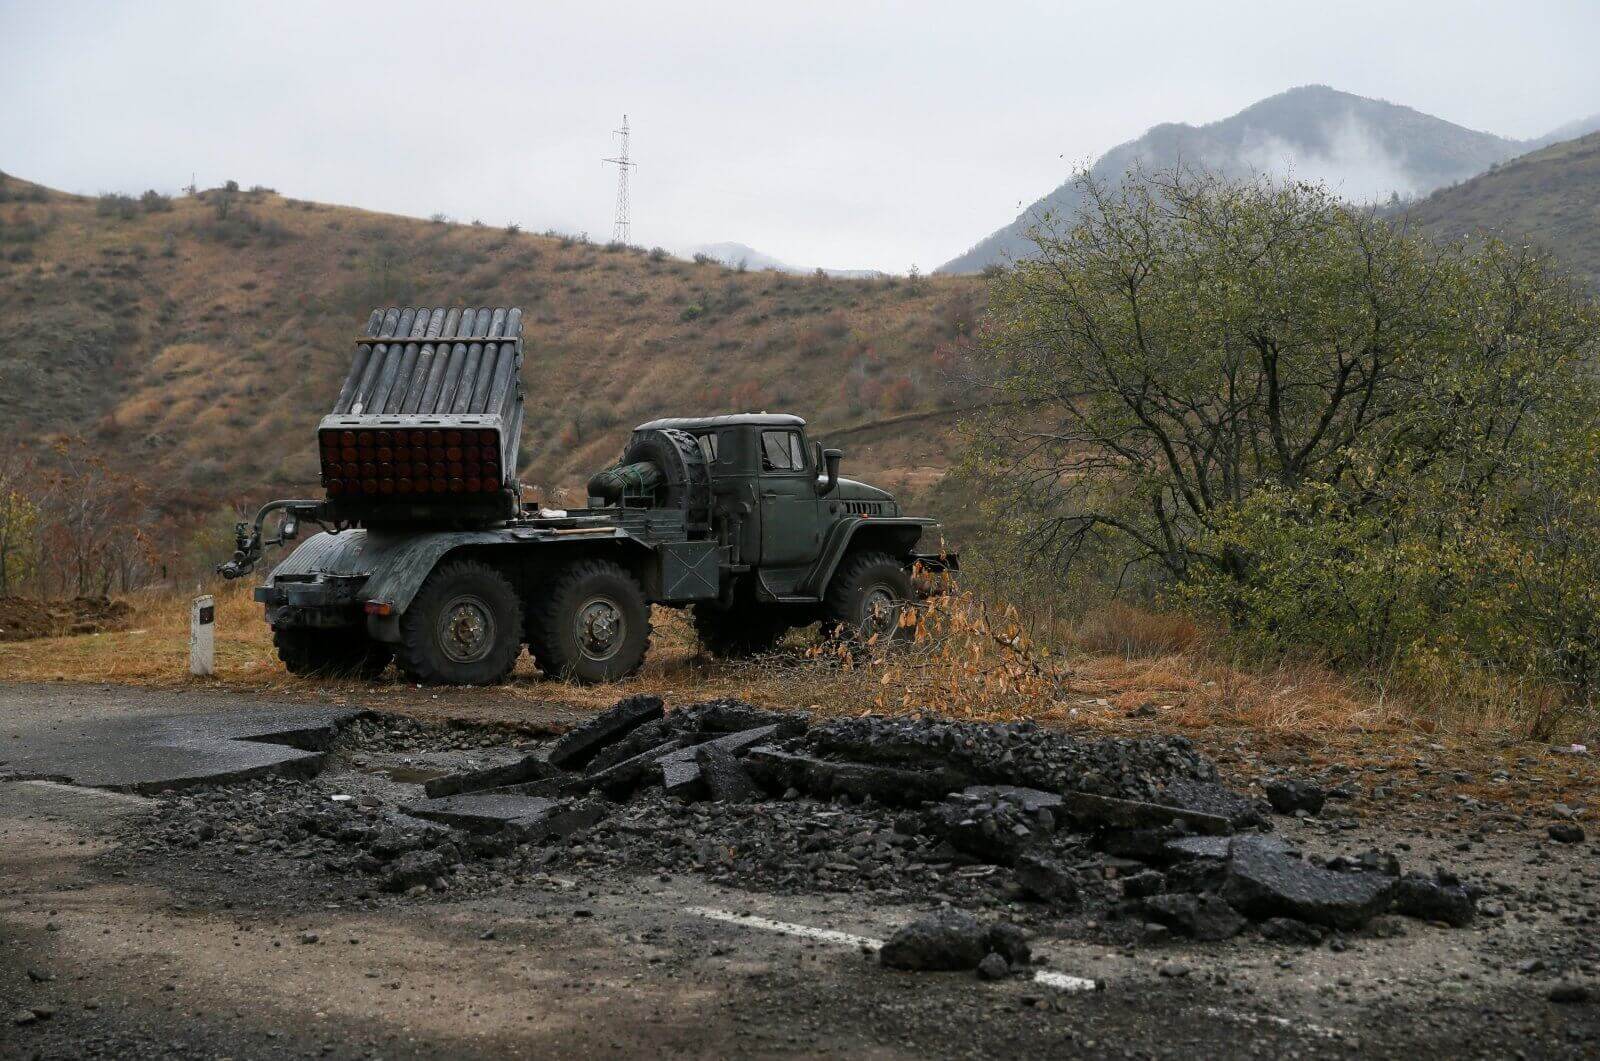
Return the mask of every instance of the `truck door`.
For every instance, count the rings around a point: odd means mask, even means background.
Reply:
[[[821,548],[821,531],[816,484],[817,471],[810,466],[810,458],[801,433],[797,429],[763,429],[760,434],[760,450],[761,564],[765,567],[780,568],[807,565],[813,561]]]

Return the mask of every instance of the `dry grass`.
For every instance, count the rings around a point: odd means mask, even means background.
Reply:
[[[617,685],[589,687],[543,681],[525,657],[501,694],[514,700],[551,701],[598,709],[631,692],[653,691],[677,702],[729,696],[827,714],[930,709],[948,716],[975,719],[1031,718],[1067,726],[1136,732],[1155,728],[1197,731],[1218,727],[1287,735],[1391,732],[1420,726],[1417,715],[1393,698],[1374,697],[1362,683],[1309,665],[1285,665],[1258,671],[1215,657],[1191,626],[1124,607],[1105,614],[1073,636],[1040,637],[1011,609],[990,607],[968,595],[935,597],[916,617],[913,641],[891,649],[817,651],[804,633],[794,635],[779,652],[752,662],[720,662],[701,657],[691,628],[679,613],[657,608],[653,650],[638,676]],[[265,624],[245,585],[231,584],[217,589],[217,674],[206,680],[187,674],[187,597],[170,593],[136,595],[131,628],[119,632],[0,645],[0,680],[128,683],[158,686],[205,685],[250,689],[305,688],[278,665]],[[375,695],[407,687],[391,676],[376,684],[320,679],[316,687]]]
[[[1013,608],[988,605],[967,593],[949,593],[932,598],[913,616],[910,643],[854,651],[818,647],[812,631],[796,632],[776,653],[751,661],[716,661],[705,658],[684,615],[658,607],[652,650],[642,671],[624,683],[593,687],[544,680],[525,656],[508,683],[493,692],[507,703],[554,702],[595,711],[632,692],[655,692],[675,704],[728,696],[825,715],[930,710],[946,716],[977,720],[1032,719],[1069,728],[1124,733],[1251,734],[1279,742],[1381,743],[1401,737],[1499,744],[1584,734],[1549,725],[1549,695],[1485,679],[1481,688],[1464,691],[1459,683],[1341,674],[1313,663],[1284,661],[1268,665],[1228,653],[1226,644],[1187,620],[1122,606],[1103,609],[1084,622],[1027,621]],[[217,587],[217,675],[201,680],[188,675],[188,597],[170,592],[136,594],[131,625],[122,631],[0,645],[0,681],[106,682],[304,692],[308,684],[287,674],[276,659],[267,628],[245,584]],[[319,678],[314,689],[368,699],[414,691],[392,674],[376,683]]]
[[[218,675],[208,680],[187,675],[187,597],[171,593],[140,595],[132,628],[115,633],[0,644],[0,681],[60,681],[253,691],[289,699],[318,698],[430,718],[543,729],[567,713],[602,709],[624,694],[650,691],[676,705],[723,696],[828,715],[926,708],[973,720],[1031,718],[1077,732],[1137,736],[1176,732],[1188,735],[1241,784],[1258,775],[1266,760],[1304,771],[1336,763],[1443,806],[1461,794],[1528,807],[1592,801],[1600,790],[1600,765],[1591,757],[1531,756],[1524,731],[1502,716],[1456,712],[1439,721],[1414,705],[1431,701],[1372,694],[1371,684],[1303,664],[1251,669],[1217,655],[1217,643],[1195,636],[1184,651],[1171,651],[1175,629],[1167,621],[1127,608],[1081,627],[1061,623],[1051,651],[1033,640],[1015,615],[961,596],[935,604],[920,618],[919,639],[894,652],[817,653],[799,633],[772,657],[737,665],[700,658],[692,630],[678,614],[658,609],[654,648],[640,675],[618,685],[586,687],[543,681],[524,659],[509,683],[491,690],[419,692],[391,676],[377,683],[291,678],[274,659],[268,632],[245,585],[218,588]],[[1482,781],[1499,769],[1513,780],[1499,786]],[[1117,653],[1084,647],[1087,643],[1117,645]],[[1459,770],[1476,781],[1444,781]],[[1431,773],[1416,774],[1418,762],[1431,763]]]

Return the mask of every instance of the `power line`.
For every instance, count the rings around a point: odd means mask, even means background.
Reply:
[[[629,205],[629,171],[636,165],[629,159],[629,121],[625,113],[620,130],[613,130],[620,140],[620,149],[618,157],[603,159],[602,162],[618,166],[618,181],[615,217],[612,240],[626,245],[631,243],[631,227]]]

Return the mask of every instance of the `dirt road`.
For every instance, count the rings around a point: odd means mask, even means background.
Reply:
[[[1450,865],[1489,887],[1475,924],[1458,929],[1394,917],[1312,948],[1242,936],[1220,943],[1125,941],[1098,923],[1043,921],[1018,900],[992,911],[1033,925],[1041,975],[985,983],[968,973],[903,973],[880,968],[871,947],[928,906],[836,891],[759,888],[707,872],[647,872],[598,853],[474,878],[473,884],[392,896],[353,889],[292,851],[261,845],[171,844],[142,824],[173,813],[172,800],[35,780],[0,782],[0,1057],[429,1057],[842,1054],[890,1057],[1032,1055],[1167,1057],[1261,1056],[1588,1057],[1600,1055],[1600,1003],[1566,1000],[1600,984],[1596,844],[1552,842],[1543,816],[1399,785],[1390,815],[1350,814],[1279,822],[1282,835],[1309,850],[1397,850],[1410,866]],[[261,711],[276,706],[248,696],[63,686],[0,686],[0,773],[12,748],[92,735],[145,716]],[[271,783],[354,799],[413,783],[426,763],[491,754],[511,733],[471,729],[432,756],[374,751],[330,763],[320,778]],[[383,711],[448,719],[453,699],[419,692],[414,702],[385,698]],[[557,705],[520,717],[525,740],[572,724],[574,713]],[[475,721],[495,711],[476,693],[459,701]],[[247,801],[263,782],[232,790]]]

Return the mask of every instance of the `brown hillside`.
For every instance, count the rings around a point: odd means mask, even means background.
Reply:
[[[81,433],[115,468],[139,476],[168,513],[317,489],[314,425],[330,406],[350,357],[350,340],[374,305],[521,305],[526,311],[524,383],[528,397],[523,479],[543,487],[572,487],[616,455],[631,424],[660,415],[767,409],[798,412],[849,447],[846,472],[926,494],[946,467],[949,427],[960,398],[947,375],[984,300],[980,281],[958,277],[857,280],[740,272],[641,250],[296,201],[265,190],[163,200],[70,196],[0,175],[0,439]]]
[[[1404,210],[1404,220],[1437,239],[1454,240],[1485,232],[1518,241],[1531,240],[1551,251],[1592,287],[1600,288],[1600,132],[1520,156],[1466,182],[1439,191]]]

